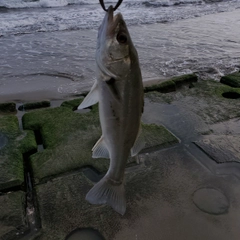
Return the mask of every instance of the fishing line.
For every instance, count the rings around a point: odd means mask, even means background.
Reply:
[[[104,1],[105,0],[99,0],[100,3],[103,9],[103,10],[107,12],[108,11],[105,6]],[[117,10],[117,9],[121,4],[123,0],[119,0],[113,9],[114,11]]]

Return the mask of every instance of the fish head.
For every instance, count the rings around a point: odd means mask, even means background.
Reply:
[[[99,29],[98,34],[98,39],[96,57],[97,64],[100,68],[102,72],[111,77],[121,76],[126,72],[130,71],[132,63],[138,61],[137,52],[133,44],[126,24],[121,13],[117,13],[114,17],[114,11],[112,6],[110,6],[107,12]]]

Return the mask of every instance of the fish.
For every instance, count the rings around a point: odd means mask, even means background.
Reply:
[[[124,177],[125,169],[129,156],[135,156],[144,148],[145,144],[143,133],[141,127],[141,116],[143,112],[144,104],[144,95],[141,70],[137,51],[133,44],[126,24],[121,13],[117,13],[114,17],[114,10],[111,5],[107,11],[98,32],[96,52],[96,79],[90,91],[78,108],[79,109],[84,109],[99,102],[99,115],[102,135],[92,149],[92,158],[110,158],[109,169],[103,178],[90,189],[86,196],[86,200],[92,204],[106,204],[110,206],[117,212],[124,216],[126,209],[126,201],[124,181]]]

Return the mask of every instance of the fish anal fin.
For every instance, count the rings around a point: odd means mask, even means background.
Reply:
[[[98,88],[97,81],[95,81],[90,91],[86,97],[85,97],[83,101],[78,107],[78,109],[82,109],[86,108],[95,104],[99,101]]]
[[[145,147],[145,143],[144,136],[141,125],[140,126],[139,131],[137,137],[133,146],[131,149],[131,156],[133,157],[135,156]]]
[[[106,144],[102,135],[101,137],[97,142],[92,149],[93,153],[92,154],[92,158],[110,158],[108,149],[107,148]]]
[[[123,183],[119,184],[116,184],[106,177],[102,178],[97,184],[95,184],[93,188],[87,193],[86,198],[87,201],[92,204],[106,204],[110,206],[117,212],[123,216],[126,210],[126,205],[125,192],[124,185]]]

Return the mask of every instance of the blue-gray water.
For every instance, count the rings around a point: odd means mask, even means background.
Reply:
[[[97,30],[103,18],[104,14],[97,0],[41,0],[37,1],[21,0],[0,0],[0,100],[9,98],[22,99],[19,95],[31,92],[41,92],[41,96],[48,98],[52,94],[74,94],[90,88],[95,77],[95,62],[94,57],[96,42]],[[152,1],[124,0],[118,11],[122,13],[128,25],[134,43],[138,51],[144,80],[163,78],[187,73],[196,72],[203,78],[213,78],[217,80],[224,74],[238,70],[240,63],[240,0],[229,1],[191,0],[158,0]],[[115,1],[106,1],[106,5],[115,4]],[[33,99],[37,96],[33,94]]]
[[[97,0],[0,0],[0,35],[18,34],[22,33],[45,32],[79,29],[96,29],[98,26],[102,18],[102,10]],[[240,0],[150,0],[146,1],[142,0],[124,0],[119,10],[123,12],[126,20],[129,25],[135,25],[150,24],[162,22],[168,22],[177,21],[181,19],[192,18],[209,14],[222,12],[231,11],[240,7]],[[115,5],[116,1],[105,1],[107,6],[111,4]]]

